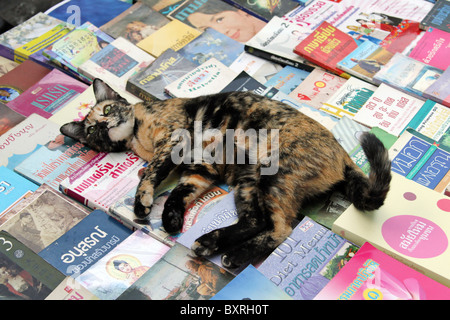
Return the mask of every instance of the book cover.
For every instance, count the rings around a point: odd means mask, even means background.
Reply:
[[[208,94],[218,93],[237,76],[232,70],[214,58],[212,58],[207,61],[165,87],[165,92],[171,96],[182,98],[195,97]]]
[[[437,0],[435,4],[424,18],[420,22],[420,26],[424,31],[429,27],[437,28],[450,33],[450,1],[446,0]]]
[[[151,101],[156,99],[161,100],[169,99],[171,97],[163,90],[166,86],[180,78],[197,67],[198,65],[177,52],[169,48],[158,57],[146,68],[129,78],[126,85],[126,90],[145,101]]]
[[[294,300],[312,300],[338,272],[354,255],[357,251],[358,247],[347,241],[340,236],[334,233],[307,217],[304,217],[293,230],[289,237],[272,252],[267,259],[263,261],[257,269],[274,284]]]
[[[442,105],[431,100],[427,100],[417,114],[409,123],[408,127],[413,129],[422,134],[434,140],[440,144],[450,148],[450,141],[449,137],[450,133],[450,109]]]
[[[252,15],[266,22],[268,22],[271,18],[275,16],[279,17],[289,12],[298,6],[299,4],[298,2],[289,0],[281,0],[265,1],[257,2],[259,1],[251,2],[243,0],[224,0],[228,3],[239,9]]]
[[[2,76],[12,70],[19,65],[18,63],[3,57],[4,56],[0,56],[0,76]]]
[[[74,98],[58,111],[57,111],[48,119],[51,121],[61,126],[72,121],[82,121],[96,103],[95,95],[93,89],[93,85],[90,85],[85,91]],[[122,97],[127,100],[130,104],[134,104],[143,101],[127,91],[117,88],[114,84],[106,83]]]
[[[10,60],[14,60],[14,50],[26,44],[47,32],[63,21],[49,16],[41,12],[40,12],[27,20],[0,35],[0,55]]]
[[[370,83],[373,83],[372,77],[393,57],[393,53],[378,45],[370,41],[366,40],[342,60],[337,63],[337,67],[351,75],[357,77]]]
[[[393,135],[398,136],[405,130],[408,124],[420,110],[424,103],[424,101],[413,96],[405,93],[382,83],[356,114],[353,119],[358,122],[371,128],[374,127],[378,127]]]
[[[340,118],[344,116],[351,118],[355,115],[373,94],[378,87],[355,77],[351,77],[330,97],[322,103],[320,110]]]
[[[39,256],[52,265],[65,275],[77,278],[86,271],[109,252],[110,252],[132,234],[132,231],[125,227],[101,210],[94,210],[75,225],[39,252]]]
[[[242,91],[246,92],[249,91],[258,94],[262,95],[267,89],[267,87],[259,82],[244,71],[241,71],[232,81],[223,88],[220,92],[225,92]]]
[[[324,112],[304,102],[299,101],[284,93],[274,88],[269,87],[264,94],[266,96],[284,103],[289,106],[292,107],[323,125],[325,127],[329,129],[333,128],[339,120],[338,118]]]
[[[58,125],[36,114],[32,114],[2,135],[0,137],[0,165],[8,168],[12,170],[25,159],[40,147],[56,139],[60,134]]]
[[[42,146],[31,154],[23,161],[15,167],[14,171],[38,185],[45,183],[58,191],[60,183],[88,162],[99,153],[81,143],[61,134],[53,140]]]
[[[409,53],[409,57],[413,58],[424,63],[442,70],[448,69],[450,62],[448,58],[450,54],[450,33],[433,27],[429,27],[425,32],[425,34],[420,39],[415,46],[413,50]]]
[[[199,237],[205,234],[220,228],[224,228],[237,222],[238,216],[234,198],[234,193],[232,190],[231,192],[222,197],[219,202],[212,207],[204,216],[193,225],[177,239],[177,243],[181,244],[187,248],[191,248],[192,246]],[[221,261],[221,254],[215,254],[206,258],[218,266],[223,267]],[[234,269],[232,273],[238,273]]]
[[[48,186],[43,184],[29,196],[16,205],[0,218],[0,222],[1,228],[9,233],[36,253],[40,252],[64,234],[90,213],[87,209],[61,193]]]
[[[11,170],[3,166],[0,166],[0,217],[7,211],[18,203],[25,198],[33,193],[39,186]]]
[[[0,238],[2,241],[2,246],[0,246],[0,261],[2,272],[2,300],[43,300],[47,298],[55,288],[57,288],[64,279],[64,275],[41,258],[34,252],[6,231],[0,231]]]
[[[341,270],[324,288],[315,298],[315,300],[448,300],[450,297],[450,289],[400,262],[379,250],[367,241],[358,251],[355,255]]]
[[[146,166],[146,162],[131,151],[130,152],[112,153],[99,153],[88,162],[60,183],[60,190],[74,199],[92,209],[100,209],[107,212],[110,206],[129,191],[137,186],[140,180],[138,174],[139,170]]]
[[[346,83],[347,79],[343,78],[319,68],[316,68],[308,75],[302,83],[287,95],[296,101],[307,104],[317,109],[321,108],[323,103],[327,101]]]
[[[450,148],[441,145],[437,142],[425,136],[410,128],[405,131],[403,132],[393,146],[389,149],[389,153],[391,160],[391,170],[394,172],[433,190],[443,194],[450,182]]]
[[[0,102],[0,136],[2,135],[25,119],[26,117],[18,113],[11,109],[6,105]]]
[[[356,42],[352,37],[325,21],[308,36],[297,45],[294,49],[295,53],[323,68],[348,79],[350,76],[337,67],[337,63],[343,59],[349,54],[355,50],[358,46]]]
[[[442,73],[440,77],[427,88],[423,93],[423,97],[429,99],[433,100],[446,106],[446,107],[450,107],[450,80],[449,82],[450,74],[450,66]]]
[[[291,300],[293,299],[280,289],[257,270],[253,265],[250,265],[242,271],[221,290],[210,299],[212,300]]]
[[[120,37],[113,41],[86,61],[78,68],[79,72],[88,78],[92,79],[99,78],[106,82],[114,84],[121,89],[125,90],[126,83],[129,78],[152,63],[155,59],[154,57],[139,48],[124,38]]]
[[[243,51],[235,61],[230,65],[230,69],[238,73],[243,71],[245,72],[261,83],[263,83],[267,81],[274,75],[284,67],[281,65],[262,58],[260,58],[245,51]]]
[[[244,43],[256,34],[266,23],[266,22],[251,15],[221,0],[204,0],[200,1],[196,0],[145,0],[141,2],[158,11],[170,19],[180,21],[202,32],[208,28],[212,28],[226,35],[239,42]]]
[[[450,271],[447,267],[446,261],[448,261],[450,253],[448,245],[448,225],[450,221],[450,202],[448,197],[393,172],[393,177],[388,194],[383,206],[377,210],[369,212],[358,211],[352,204],[335,222],[332,230],[355,244],[360,245],[369,242],[382,251],[392,256],[401,262],[417,270],[431,278],[447,286],[450,286]]]
[[[78,27],[48,47],[43,51],[43,55],[47,57],[50,61],[69,69],[74,73],[78,73],[78,67],[84,62],[91,58],[95,54],[112,42],[114,39],[102,31],[92,23],[86,22]]]
[[[284,66],[288,65],[311,72],[314,68],[311,66],[306,64],[305,59],[294,53],[293,49],[299,42],[307,37],[312,31],[308,29],[288,22],[279,17],[273,17],[263,28],[248,41],[245,44],[244,50],[251,54],[279,64]]]
[[[136,45],[143,50],[155,57],[159,56],[166,50],[170,48],[177,51],[190,42],[199,36],[201,32],[177,20],[173,20],[139,42]]]
[[[47,59],[43,55],[42,53],[44,49],[60,39],[65,35],[74,29],[74,26],[66,23],[60,23],[50,30],[41,35],[27,43],[15,49],[14,52],[15,61],[20,62],[20,63],[28,59],[30,59],[38,63],[45,64],[47,63]]]
[[[310,74],[310,72],[290,66],[285,66],[284,68],[274,75],[267,81],[263,84],[268,87],[273,87],[279,90],[288,95],[306,79]]]
[[[100,29],[111,36],[116,39],[122,37],[135,44],[147,37],[171,21],[169,19],[160,13],[152,9],[141,2],[136,2],[129,8],[111,20],[100,27]]]
[[[413,20],[409,20],[405,19],[400,22],[391,33],[382,40],[379,44],[382,47],[394,54],[398,52],[401,53],[408,50],[409,45],[413,43],[421,36],[423,31],[420,28],[420,23]]]
[[[168,251],[170,247],[160,242],[141,231],[137,230],[130,235],[105,255],[104,255],[84,272],[75,280],[82,285],[102,300],[114,300],[128,288],[146,272]]]
[[[27,60],[9,72],[0,77],[0,102],[5,103],[12,101],[33,85],[43,78],[45,76],[50,73],[51,70],[32,61]]]
[[[189,249],[177,243],[157,262],[143,275],[128,288],[123,294],[118,297],[118,300],[207,300],[216,294],[232,280],[234,276],[211,262],[204,259],[193,256]]]
[[[45,13],[53,17],[75,25],[78,27],[86,22],[89,22],[99,27],[106,23],[129,8],[131,4],[124,1],[97,0],[93,2],[88,0],[65,0],[49,8]]]
[[[420,98],[423,96],[423,92],[435,82],[441,75],[443,71],[437,68],[430,66],[415,59],[399,53],[396,53],[382,69],[376,73],[373,80],[377,86],[383,83],[387,84],[397,89],[407,93],[412,94]]]
[[[207,28],[204,32],[177,51],[185,57],[198,65],[202,64],[211,58],[214,58],[221,62],[228,67],[233,63],[244,50],[244,45],[241,43],[211,28]]]
[[[74,300],[99,300],[99,298],[97,297],[84,287],[80,284],[76,282],[76,280],[69,276],[67,276],[46,298],[45,300],[55,300],[59,301]]]
[[[28,116],[34,113],[41,115],[45,118],[49,118],[53,114],[62,108],[74,98],[86,90],[89,87],[84,83],[75,79],[56,69],[54,69],[29,88],[18,97],[12,101],[8,102],[8,107],[25,116]]]

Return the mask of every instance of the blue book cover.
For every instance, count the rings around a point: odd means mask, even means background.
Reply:
[[[28,179],[39,185],[45,183],[59,191],[59,186],[61,182],[88,162],[99,153],[82,144],[66,136],[60,134],[55,139],[44,144],[32,153],[13,170]]]
[[[67,0],[59,3],[48,10],[44,12],[50,16],[74,25],[79,26],[88,21],[97,26],[100,27],[108,22],[129,8],[133,4],[118,0],[98,0],[94,1],[88,0]]]
[[[295,300],[312,300],[351,258],[357,252],[358,247],[348,242],[338,235],[307,217],[305,217],[293,230],[289,237],[272,252],[269,256],[257,269],[278,287]]]
[[[9,208],[11,207],[33,192],[38,188],[38,185],[32,182],[11,170],[3,166],[0,166],[0,215]]]
[[[232,191],[226,195],[216,204],[200,219],[191,227],[177,239],[177,243],[181,244],[190,249],[198,237],[217,229],[229,226],[237,221],[238,215],[234,200],[234,192]],[[220,267],[223,267],[221,263],[221,254],[217,254],[206,258]],[[238,273],[240,271],[230,270],[234,273]]]
[[[450,148],[440,144],[436,141],[425,136],[410,128],[408,128],[400,137],[390,150],[389,149],[392,162],[391,170],[407,178],[438,192],[443,192],[446,188],[450,179]]]
[[[233,63],[244,50],[244,44],[237,41],[211,28],[208,28],[199,36],[177,51],[189,60],[199,65],[200,65],[212,58],[214,58],[221,62],[228,67]]]
[[[209,300],[291,300],[293,299],[258,271],[253,265],[250,265],[241,272],[222,289]]]
[[[2,135],[0,137],[0,165],[12,170],[34,152],[44,145],[56,139],[60,134],[59,125],[37,114],[33,114],[28,117]]]
[[[132,234],[131,230],[124,226],[101,210],[95,210],[87,216],[63,235],[39,253],[39,255],[56,268],[67,276],[77,277],[88,269],[92,265]]]
[[[310,72],[290,66],[286,66],[269,79],[264,85],[267,87],[273,87],[288,95],[305,80],[305,79],[310,73]]]

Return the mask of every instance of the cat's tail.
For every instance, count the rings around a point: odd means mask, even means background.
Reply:
[[[346,188],[345,192],[347,197],[354,205],[357,209],[370,211],[375,210],[382,206],[389,190],[391,178],[391,164],[388,152],[382,143],[374,134],[366,132],[362,135],[360,140],[361,146],[370,164],[370,172],[367,177],[352,161],[346,168],[345,172]]]

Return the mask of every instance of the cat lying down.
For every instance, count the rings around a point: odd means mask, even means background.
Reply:
[[[111,152],[133,151],[148,162],[137,189],[135,200],[135,215],[139,218],[145,218],[150,212],[155,188],[175,169],[182,170],[181,179],[168,198],[162,215],[163,226],[168,233],[175,233],[181,230],[185,208],[197,197],[214,183],[223,182],[234,188],[238,220],[236,224],[210,232],[198,238],[191,248],[196,255],[204,256],[222,252],[222,264],[226,267],[237,267],[268,254],[290,235],[292,230],[291,225],[294,219],[301,219],[301,206],[307,200],[337,187],[359,210],[375,210],[382,205],[388,192],[391,178],[390,162],[387,151],[382,144],[372,133],[363,134],[360,142],[372,168],[368,177],[359,169],[329,131],[320,124],[286,104],[247,92],[221,93],[193,98],[177,98],[159,101],[130,104],[100,79],[95,79],[93,85],[97,103],[83,121],[65,124],[61,128],[62,133],[77,140],[98,151]],[[193,144],[191,138],[202,133],[202,140]]]

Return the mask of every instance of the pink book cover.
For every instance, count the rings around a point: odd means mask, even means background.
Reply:
[[[47,119],[73,99],[87,89],[87,85],[71,77],[56,69],[53,70],[15,99],[7,104],[10,108],[23,115],[28,116],[34,113],[38,114]]]
[[[433,27],[429,27],[417,44],[408,56],[422,62],[440,69],[445,70],[450,64],[450,33],[441,30]]]
[[[405,265],[366,242],[338,273],[322,290],[315,298],[315,300],[450,300],[450,289],[442,284]]]

